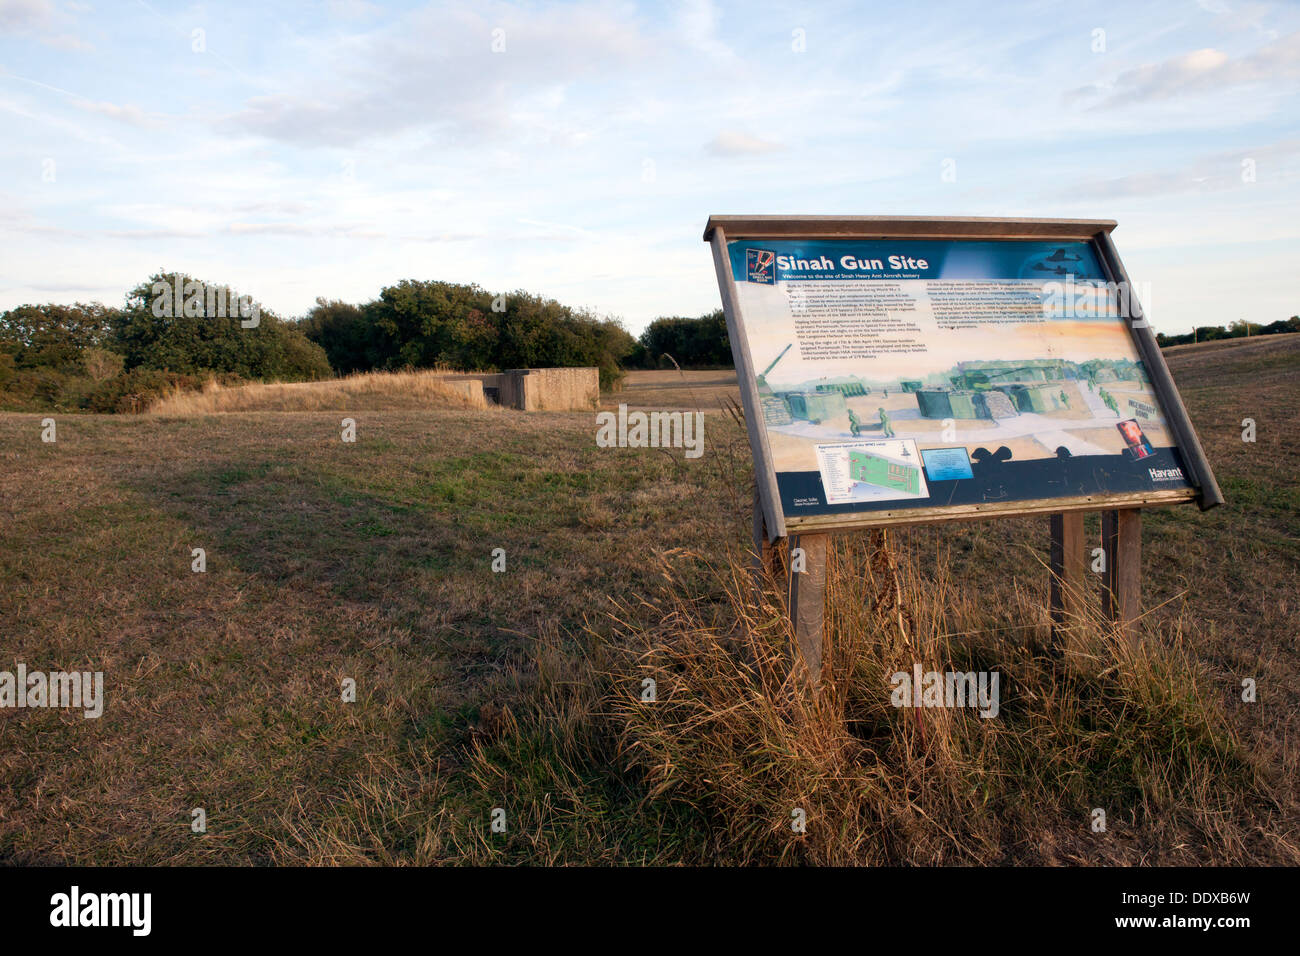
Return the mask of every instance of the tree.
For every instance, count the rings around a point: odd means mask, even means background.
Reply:
[[[332,373],[323,348],[306,338],[296,323],[289,323],[227,286],[204,283],[182,274],[160,273],[131,290],[113,337],[129,370],[145,368],[192,374],[205,371],[231,373],[250,379],[303,380],[329,377]]]
[[[388,356],[377,334],[375,325],[361,307],[347,303],[317,298],[315,307],[299,323],[299,327],[307,338],[322,347],[332,368],[341,375],[370,370],[385,365]]]
[[[651,322],[640,337],[641,361],[649,367],[658,366],[669,355],[680,367],[731,367],[733,359],[723,311],[719,309],[698,318],[674,317],[661,317]]]
[[[616,319],[601,317],[522,290],[496,297],[481,287],[436,281],[406,280],[384,288],[377,299],[360,307],[321,300],[301,324],[307,335],[325,348],[333,366],[340,372],[377,368],[450,368],[473,371],[552,366],[594,366],[600,369],[603,387],[611,387],[622,374],[620,363],[633,351],[636,343]]]
[[[601,387],[608,389],[623,377],[622,363],[634,350],[636,342],[617,319],[599,317],[587,311],[574,309],[547,298],[518,290],[503,297],[505,310],[494,314],[498,319],[500,344],[495,367],[508,368],[594,366],[600,370]]]
[[[0,315],[0,350],[12,355],[15,368],[22,369],[44,368],[69,373],[76,373],[82,370],[82,355],[86,350],[106,344],[120,313],[99,303],[78,303],[71,305],[22,305]]]
[[[382,290],[378,299],[364,306],[365,317],[373,326],[384,355],[383,366],[390,368],[415,367],[448,367],[468,370],[490,367],[496,349],[497,327],[491,319],[491,295],[478,286],[434,281],[405,280]]]

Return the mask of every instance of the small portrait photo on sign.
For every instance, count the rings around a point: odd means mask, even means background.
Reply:
[[[1117,427],[1127,444],[1128,450],[1134,459],[1144,459],[1154,454],[1151,444],[1147,439],[1137,421],[1132,419],[1117,423]]]

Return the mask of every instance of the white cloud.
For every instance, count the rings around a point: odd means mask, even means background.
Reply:
[[[1103,107],[1121,106],[1151,100],[1166,100],[1186,95],[1221,93],[1240,87],[1262,85],[1276,91],[1295,91],[1300,75],[1300,31],[1236,59],[1216,48],[1203,48],[1156,63],[1146,64],[1126,71],[1108,83],[1078,88],[1066,94],[1067,104],[1103,97],[1097,105]]]
[[[574,123],[572,108],[564,112],[566,85],[580,79],[619,73],[629,63],[646,59],[655,51],[643,36],[637,14],[630,5],[589,2],[544,8],[518,8],[499,3],[462,6],[435,4],[370,34],[358,35],[325,51],[320,62],[294,71],[296,89],[250,99],[244,109],[230,118],[229,124],[271,139],[306,144],[351,145],[420,128],[441,140],[502,141],[517,133]],[[503,30],[504,50],[495,54],[492,48],[495,30]]]
[[[1159,170],[1149,170],[1106,179],[1087,180],[1044,194],[1043,199],[1102,200],[1129,198],[1146,198],[1190,192],[1214,192],[1241,188],[1252,189],[1280,181],[1282,173],[1300,167],[1300,139],[1288,138],[1270,144],[1242,147],[1236,150],[1205,155],[1190,162]],[[1242,179],[1243,161],[1250,161],[1254,178],[1248,182]]]
[[[130,104],[122,105],[104,101],[94,101],[78,97],[72,101],[76,107],[85,111],[101,115],[139,127],[156,127],[164,124],[164,120],[160,115],[147,113],[139,107]]]
[[[0,0],[0,33],[24,34],[35,33],[42,44],[54,49],[75,52],[86,52],[94,49],[93,45],[65,30],[76,20],[71,14],[81,12],[76,4],[68,4],[65,9],[60,9],[50,0]]]
[[[366,19],[376,16],[379,12],[379,7],[365,0],[328,0],[327,7],[329,14],[333,17],[341,19]]]
[[[714,155],[728,157],[765,154],[778,151],[784,148],[781,144],[767,140],[737,130],[727,130],[721,132],[706,144],[705,150]]]
[[[44,26],[54,20],[56,11],[51,0],[0,0],[0,31],[15,31],[26,30]]]

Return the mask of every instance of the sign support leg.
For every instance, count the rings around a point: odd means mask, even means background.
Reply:
[[[1085,585],[1084,523],[1081,512],[1054,513],[1050,517],[1051,542],[1050,553],[1050,603],[1052,648],[1058,653],[1064,649],[1069,628],[1078,625],[1082,610],[1081,601]]]
[[[823,676],[823,652],[828,533],[816,533],[791,536],[791,593],[790,612],[794,627],[797,653],[807,669],[807,681],[815,692]],[[803,571],[796,572],[795,549],[803,549]]]
[[[755,489],[753,509],[753,549],[751,569],[756,592],[761,591],[764,585],[766,576],[775,574],[776,548],[768,541],[764,516],[759,491]]]
[[[1138,640],[1137,620],[1140,613],[1140,509],[1107,510],[1102,513],[1102,536],[1106,565],[1103,595],[1103,611],[1107,619],[1115,623],[1125,638],[1134,646]]]

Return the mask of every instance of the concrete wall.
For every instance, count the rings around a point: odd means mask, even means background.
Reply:
[[[599,373],[596,367],[578,368],[514,369],[503,373],[499,395],[501,405],[529,411],[591,410],[597,407],[599,402]]]
[[[483,406],[487,404],[484,392],[484,383],[478,379],[464,378],[451,378],[442,380],[446,385],[464,394],[476,405]]]
[[[441,377],[441,381],[451,386],[459,388],[469,388],[471,396],[475,395],[488,405],[499,404],[499,392],[504,375],[497,373],[453,373]]]
[[[444,376],[442,380],[455,387],[469,389],[491,401],[493,392],[500,406],[529,411],[558,411],[595,409],[599,403],[599,370],[593,367],[572,368],[514,369],[499,373],[455,373]]]

